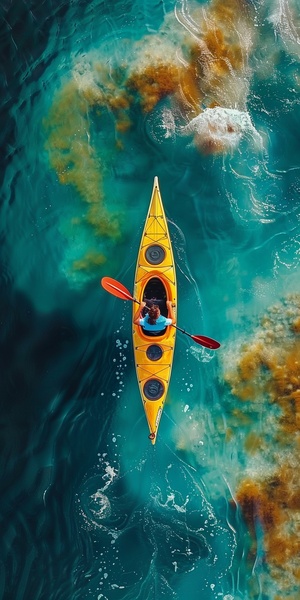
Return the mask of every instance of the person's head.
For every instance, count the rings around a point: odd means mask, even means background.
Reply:
[[[150,325],[155,325],[156,323],[156,321],[160,315],[160,310],[158,306],[158,305],[153,304],[149,309],[148,314],[148,321]]]

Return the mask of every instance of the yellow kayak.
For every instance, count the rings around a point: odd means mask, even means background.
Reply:
[[[134,283],[134,297],[140,302],[148,299],[158,304],[162,315],[167,316],[166,300],[170,300],[177,307],[177,291],[175,266],[170,237],[159,188],[158,178],[155,176],[151,199],[138,254]],[[137,378],[147,420],[152,444],[156,442],[158,428],[167,394],[170,380],[174,353],[176,334],[176,328],[170,325],[161,332],[155,333],[144,330],[142,326],[133,324],[133,344]],[[133,314],[137,311],[133,303]]]

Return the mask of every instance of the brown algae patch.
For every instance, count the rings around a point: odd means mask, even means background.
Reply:
[[[203,9],[192,12],[193,25],[197,30],[189,30],[189,24],[182,30],[174,47],[167,41],[163,41],[168,28],[164,23],[156,36],[146,36],[142,43],[136,43],[136,52],[139,58],[132,65],[128,64],[128,77],[124,84],[128,92],[137,92],[142,109],[146,112],[151,111],[160,100],[167,96],[173,96],[177,105],[183,110],[188,119],[195,117],[206,107],[224,106],[228,108],[238,107],[244,109],[246,104],[248,89],[247,77],[249,76],[248,57],[252,45],[253,27],[249,5],[241,0],[232,0],[225,5],[220,0],[216,0]]]
[[[146,66],[143,70],[133,74],[127,79],[126,84],[127,89],[138,94],[139,101],[144,112],[150,112],[160,100],[174,93],[178,90],[179,82],[179,69],[177,65],[166,63],[159,61],[157,64]]]
[[[225,4],[219,0],[215,0],[208,5],[206,9],[199,14],[198,22],[199,26],[200,42],[192,44],[191,57],[203,96],[205,105],[209,107],[221,106],[230,108],[234,107],[244,109],[248,91],[248,83],[245,76],[249,75],[248,56],[252,46],[253,30],[252,14],[248,4],[242,0],[231,0]]]
[[[125,60],[118,78],[112,75],[117,85],[114,91],[120,111],[116,116],[117,130],[121,132],[129,130],[131,125],[130,111],[133,105],[139,106],[144,113],[150,113],[164,98],[171,98],[175,112],[179,110],[183,120],[187,122],[204,112],[208,108],[222,107],[228,110],[236,109],[245,111],[248,93],[250,70],[248,64],[248,59],[252,46],[254,34],[253,17],[249,4],[241,0],[232,0],[224,6],[223,2],[216,0],[204,8],[193,10],[191,16],[193,28],[189,29],[189,22],[179,29],[175,21],[171,24],[174,37],[174,42],[169,37],[170,14],[156,34],[148,35],[133,45],[132,52],[132,60]],[[204,134],[197,136],[196,145],[204,153],[221,153],[228,150],[228,137],[233,134],[234,143],[240,139],[240,131],[243,125],[225,112],[220,115],[225,128],[225,140],[222,124],[221,131],[218,121],[209,122]],[[106,99],[112,109],[111,99],[106,95]]]
[[[244,448],[248,455],[247,468],[237,487],[236,497],[253,540],[252,552],[255,552],[257,540],[262,535],[265,560],[270,575],[287,598],[300,586],[300,488],[299,463],[300,435],[300,337],[298,328],[300,315],[300,295],[292,294],[276,305],[270,308],[261,320],[260,326],[254,333],[252,341],[241,346],[226,371],[225,378],[231,390],[232,395],[241,402],[241,410],[246,409],[246,413],[252,421],[252,430],[244,437]],[[232,410],[229,419],[231,433],[238,436],[245,425],[244,418],[239,419],[239,412]],[[263,416],[258,424],[258,414]]]

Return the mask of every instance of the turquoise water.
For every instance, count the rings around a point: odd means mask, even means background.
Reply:
[[[300,352],[299,213],[300,196],[299,3],[282,1],[178,2],[54,1],[1,4],[1,139],[3,167],[1,181],[1,425],[1,522],[0,597],[6,600],[78,599],[129,600],[175,599],[180,600],[296,600],[300,590],[299,538],[300,494],[298,471],[300,412],[299,371]],[[211,336],[221,342],[220,351],[209,351],[178,332],[172,380],[155,447],[150,444],[136,379],[131,340],[131,305],[106,294],[98,283],[104,274],[116,278],[132,291],[136,257],[155,175],[159,180],[176,258],[178,286],[178,325],[193,333]]]

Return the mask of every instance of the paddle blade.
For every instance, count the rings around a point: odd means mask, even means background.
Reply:
[[[191,335],[190,337],[197,343],[201,345],[210,349],[214,349],[214,350],[219,348],[221,344],[217,341],[209,337],[201,335]]]
[[[135,300],[131,295],[126,287],[121,284],[121,283],[114,279],[109,277],[103,277],[101,280],[101,284],[104,289],[111,294],[124,300],[128,300],[135,301]]]

